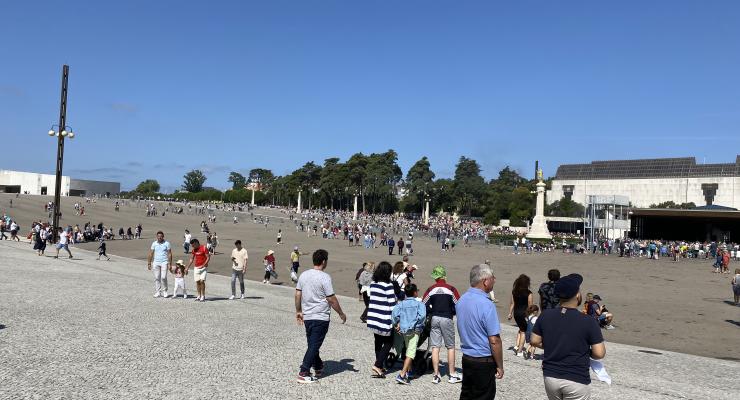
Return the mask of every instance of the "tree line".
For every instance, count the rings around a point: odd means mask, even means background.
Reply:
[[[254,168],[245,175],[236,171],[229,173],[228,181],[232,188],[224,192],[204,186],[207,178],[201,170],[192,170],[184,175],[182,190],[164,196],[177,199],[203,201],[250,202],[252,193],[248,188],[250,184],[259,187],[255,194],[255,203],[296,207],[300,191],[302,207],[352,210],[356,195],[359,213],[391,213],[401,211],[408,214],[422,214],[427,200],[430,204],[430,213],[455,212],[465,216],[481,218],[485,223],[498,224],[501,219],[509,219],[512,226],[523,226],[534,216],[536,179],[527,179],[508,166],[501,170],[496,178],[486,181],[477,160],[463,156],[457,162],[453,179],[437,178],[427,157],[422,157],[404,175],[398,163],[398,155],[393,149],[382,153],[356,153],[343,162],[337,157],[327,158],[320,166],[311,160],[289,174],[277,176],[270,169]],[[583,206],[568,199],[563,199],[546,208],[547,215],[583,216]],[[159,192],[160,187],[156,180],[149,179],[140,183],[135,190],[125,195],[151,197]]]

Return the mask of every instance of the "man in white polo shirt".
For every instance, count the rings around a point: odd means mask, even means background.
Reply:
[[[154,297],[168,297],[167,272],[172,264],[172,256],[170,243],[164,239],[164,234],[161,230],[156,233],[157,240],[152,243],[148,257],[148,263],[147,267],[150,272],[153,268],[155,281],[155,292]]]

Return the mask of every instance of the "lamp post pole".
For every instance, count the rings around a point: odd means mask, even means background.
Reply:
[[[64,143],[65,137],[60,133],[66,129],[67,94],[69,69],[69,65],[63,65],[61,95],[60,105],[59,128],[60,132],[58,136],[56,166],[56,173],[53,222],[53,239],[55,243],[58,239],[58,232],[59,222],[61,215],[61,204],[62,176],[64,149]]]

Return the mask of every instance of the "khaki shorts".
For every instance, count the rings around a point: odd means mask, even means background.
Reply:
[[[207,268],[194,268],[194,270],[193,274],[195,282],[202,281],[206,281],[207,272]]]

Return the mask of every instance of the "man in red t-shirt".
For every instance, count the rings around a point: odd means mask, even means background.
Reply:
[[[207,272],[207,267],[210,260],[210,254],[206,246],[202,246],[197,239],[193,238],[190,242],[192,250],[188,266],[186,268],[186,275],[192,265],[194,268],[194,278],[198,294],[196,300],[201,302],[205,301],[205,284]]]

